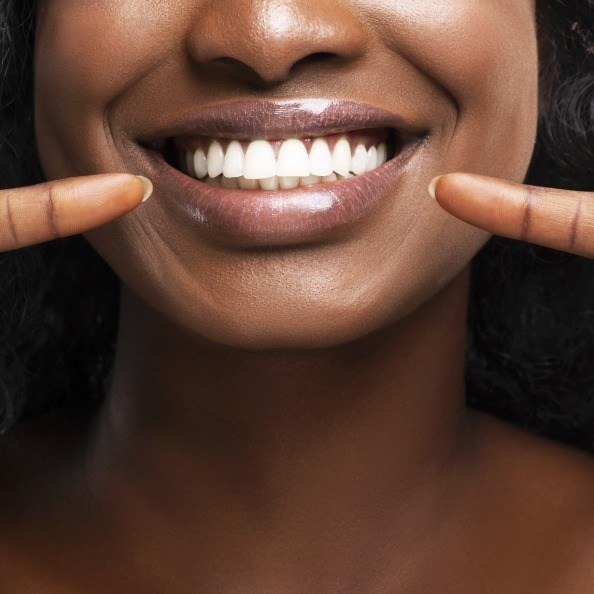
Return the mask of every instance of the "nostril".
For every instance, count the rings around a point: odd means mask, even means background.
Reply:
[[[231,78],[236,82],[242,82],[255,88],[262,88],[282,82],[302,69],[314,68],[318,66],[329,65],[341,60],[341,56],[331,52],[324,51],[311,53],[295,61],[288,71],[273,72],[274,68],[268,68],[265,75],[261,73],[248,64],[238,59],[228,56],[221,56],[211,59],[208,65],[202,63],[201,70],[208,69],[212,76],[217,77]]]
[[[294,64],[295,67],[298,64],[306,64],[314,62],[322,62],[327,61],[330,59],[334,59],[338,57],[337,55],[331,52],[316,52],[303,57]]]
[[[340,58],[337,54],[325,51],[323,52],[315,52],[307,55],[295,62],[290,69],[291,73],[303,67],[319,65],[317,64],[333,63]]]
[[[256,84],[260,82],[261,78],[258,72],[249,65],[238,59],[228,56],[222,56],[211,59],[209,66],[209,71],[215,76],[220,76],[233,79],[236,81],[243,81],[249,84]]]
[[[282,82],[290,75],[290,72],[274,72],[273,67],[260,71],[239,59],[227,56],[221,56],[211,60],[208,65],[202,65],[202,70],[208,69],[211,77],[231,79],[236,83],[242,83],[256,89],[263,89]]]

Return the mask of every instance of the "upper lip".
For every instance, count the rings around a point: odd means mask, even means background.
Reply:
[[[140,143],[151,145],[172,137],[187,136],[199,136],[249,140],[254,139],[282,139],[294,137],[322,136],[366,128],[385,127],[397,129],[400,133],[413,139],[419,137],[424,131],[400,115],[369,104],[342,100],[308,98],[291,100],[237,100],[203,106],[175,115],[163,116],[162,120],[150,134],[139,138]]]

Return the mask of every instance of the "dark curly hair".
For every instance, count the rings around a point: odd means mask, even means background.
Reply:
[[[468,404],[530,430],[587,449],[594,449],[594,261],[494,236],[473,260],[469,310],[469,331],[466,369]],[[101,401],[113,360],[118,314],[119,279],[80,235],[0,255],[0,432],[5,432],[18,423],[60,406],[75,407]],[[569,189],[593,190],[594,178],[594,37],[594,0],[537,0],[537,22],[540,34],[540,112],[538,138],[526,183]],[[36,0],[0,0],[0,36],[2,63],[0,94],[0,187],[9,188],[43,181],[36,149],[33,116],[33,50],[35,31]]]

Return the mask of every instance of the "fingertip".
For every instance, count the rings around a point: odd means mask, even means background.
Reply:
[[[429,194],[440,203],[446,200],[452,195],[464,190],[467,185],[475,183],[482,177],[464,172],[452,172],[436,176],[432,179],[429,185]],[[439,183],[439,192],[437,187]]]
[[[153,194],[153,184],[149,179],[143,176],[125,172],[127,173],[100,174],[96,176],[99,180],[103,179],[106,187],[113,188],[114,191],[122,193],[126,197],[126,201],[133,200],[135,204],[140,204],[148,199]],[[142,199],[138,202],[139,196]],[[138,183],[140,180],[140,186]]]
[[[103,209],[105,216],[109,212],[117,213],[113,216],[120,216],[129,212],[141,205],[152,194],[153,184],[146,178],[142,176],[125,172],[127,173],[112,173],[100,174],[79,178],[66,179],[60,182],[63,189],[70,187],[74,195],[81,198],[90,205],[95,205]]]

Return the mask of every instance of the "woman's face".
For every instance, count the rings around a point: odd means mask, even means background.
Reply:
[[[538,66],[534,0],[146,0],[44,0],[39,9],[36,55],[36,129],[42,165],[48,179],[104,172],[128,171],[152,178],[156,193],[136,211],[84,235],[126,284],[157,312],[196,335],[222,343],[246,347],[324,347],[353,339],[393,323],[423,304],[463,270],[489,236],[445,213],[429,196],[426,185],[438,173],[468,171],[523,181],[532,153],[536,134]],[[253,234],[245,223],[234,228],[218,225],[216,201],[223,191],[209,186],[211,210],[180,208],[185,189],[195,197],[197,181],[163,174],[146,142],[161,138],[167,125],[227,102],[246,99],[281,101],[309,99],[307,118],[328,99],[361,103],[390,112],[421,141],[411,153],[403,172],[379,190],[377,181],[358,193],[359,200],[380,201],[345,222],[299,232],[301,221],[284,212],[284,236],[274,219],[257,219]],[[270,138],[269,128],[258,130],[260,119],[252,117],[244,141]],[[175,141],[211,142],[199,129],[179,129]],[[209,131],[219,125],[221,140],[233,135],[232,125],[225,119],[204,124]],[[353,137],[365,126],[360,112],[347,121]],[[247,117],[236,111],[227,115],[239,129]],[[270,190],[265,212],[274,215]],[[240,209],[247,199],[236,198]],[[274,116],[265,125],[274,126]]]

